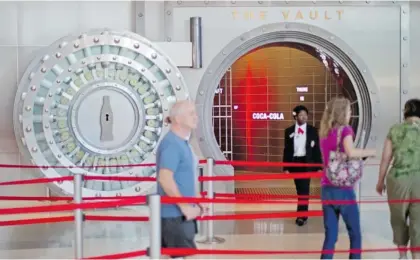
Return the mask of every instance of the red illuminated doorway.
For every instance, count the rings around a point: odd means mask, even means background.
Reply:
[[[228,160],[264,161],[275,162],[282,161],[284,129],[288,127],[294,123],[291,112],[294,106],[301,104],[306,106],[310,111],[309,122],[318,127],[326,102],[334,96],[341,94],[352,100],[353,117],[351,123],[355,131],[357,131],[359,116],[356,94],[351,82],[340,66],[323,52],[302,44],[278,44],[257,49],[243,56],[235,62],[223,77],[216,91],[213,109],[213,124],[215,136],[221,150]],[[235,167],[235,174],[239,172],[280,172],[281,169],[259,167],[257,168]]]

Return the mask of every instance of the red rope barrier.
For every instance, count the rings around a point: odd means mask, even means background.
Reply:
[[[323,165],[318,163],[295,163],[279,162],[275,162],[247,161],[215,161],[216,166],[217,165],[224,165],[239,166],[270,167],[323,167]]]
[[[84,180],[100,180],[119,181],[135,181],[139,182],[148,181],[156,181],[156,178],[154,177],[146,177],[128,176],[95,176],[85,175],[84,178]]]
[[[214,194],[215,198],[229,198],[252,199],[296,199],[300,198],[303,199],[320,199],[320,196],[314,195],[307,195],[309,196],[303,195],[282,195],[262,194],[242,194],[222,193],[216,193]]]
[[[302,179],[317,178],[321,178],[323,174],[320,172],[300,172],[302,173],[284,174],[251,174],[231,176],[200,176],[198,180],[202,182],[207,181],[248,181],[269,180],[273,180],[296,179]]]
[[[93,209],[108,208],[125,206],[143,204],[146,202],[146,197],[140,196],[134,199],[128,199],[107,201],[95,202],[88,202],[77,204],[74,203],[70,204],[57,205],[39,206],[30,207],[8,208],[4,208],[0,209],[0,215],[15,214],[39,213],[48,212],[52,212],[69,211],[77,209]]]
[[[319,210],[315,211],[299,212],[294,211],[292,212],[280,212],[260,213],[238,214],[224,215],[204,216],[198,217],[197,220],[205,221],[208,220],[248,220],[263,219],[286,218],[310,217],[318,217],[323,216],[323,212]]]
[[[163,255],[174,255],[178,256],[195,255],[274,255],[297,254],[318,254],[347,253],[357,253],[380,252],[389,252],[402,251],[398,248],[389,248],[367,249],[361,249],[343,250],[339,249],[335,250],[281,250],[277,251],[255,250],[237,250],[215,249],[202,249],[180,248],[162,248],[161,253]],[[420,251],[420,247],[413,247],[411,248],[407,248],[407,251]]]
[[[137,257],[141,256],[145,256],[147,253],[147,251],[146,250],[138,250],[140,251],[135,251],[131,252],[114,254],[110,255],[106,255],[93,257],[85,258],[83,259],[123,259]]]
[[[15,185],[34,184],[48,183],[53,182],[72,181],[74,177],[70,176],[63,176],[65,177],[47,178],[43,178],[24,180],[10,181],[4,182],[0,182],[0,186]]]
[[[4,221],[0,221],[0,226],[11,226],[22,225],[41,224],[45,224],[67,222],[72,221],[74,220],[74,216],[62,216],[58,217],[50,217],[42,218],[30,219],[12,220]]]
[[[149,217],[142,216],[138,217],[134,216],[109,216],[91,215],[85,215],[85,220],[92,221],[129,221],[142,222],[149,221]]]

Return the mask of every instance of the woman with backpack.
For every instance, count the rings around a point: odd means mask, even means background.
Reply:
[[[420,195],[420,99],[411,99],[406,102],[404,109],[404,122],[395,125],[391,127],[385,141],[380,167],[378,182],[376,188],[377,191],[381,196],[385,190],[385,178],[387,183],[387,192],[391,217],[391,224],[393,231],[393,242],[397,245],[400,250],[400,259],[407,259],[407,247],[409,240],[412,248],[420,248],[420,202],[419,204]],[[413,259],[420,259],[420,251],[412,250]],[[393,158],[393,165],[386,175],[392,160]]]
[[[349,123],[351,115],[351,105],[349,100],[343,97],[336,97],[329,101],[322,118],[319,132],[321,151],[323,156],[324,174],[321,180],[322,189],[321,196],[324,221],[325,237],[321,259],[333,259],[334,251],[338,236],[339,216],[341,215],[346,225],[350,240],[350,254],[349,259],[361,259],[361,248],[362,244],[359,209],[357,204],[354,186],[361,177],[363,166],[363,159],[353,159],[355,158],[375,157],[376,151],[372,149],[359,149],[354,147],[354,132]]]

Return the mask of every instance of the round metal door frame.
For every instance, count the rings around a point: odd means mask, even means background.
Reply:
[[[39,176],[59,177],[52,167],[48,167],[49,163],[39,155],[40,150],[32,134],[33,130],[29,125],[31,105],[28,99],[33,101],[40,86],[31,83],[35,80],[39,81],[54,65],[57,61],[66,57],[65,55],[71,54],[86,47],[99,46],[114,46],[130,50],[146,57],[161,70],[173,91],[172,96],[167,97],[161,87],[168,87],[158,84],[162,82],[155,78],[153,72],[134,60],[118,54],[92,54],[72,63],[70,67],[85,68],[91,63],[105,62],[120,63],[139,72],[141,76],[149,80],[152,90],[159,98],[163,118],[167,116],[171,105],[177,100],[189,99],[189,92],[181,73],[173,61],[162,52],[159,47],[141,36],[131,32],[114,31],[109,29],[94,29],[85,34],[65,36],[46,47],[42,48],[28,66],[20,82],[15,99],[13,122],[18,147],[25,160],[42,167],[33,172]],[[130,187],[118,190],[103,190],[99,191],[86,188],[82,188],[84,196],[109,196],[132,195],[146,192],[155,187],[154,182],[144,183],[140,182]],[[72,194],[73,184],[69,182],[57,182],[48,185],[57,193]],[[52,82],[51,90],[56,90],[65,77],[74,72],[71,69],[57,72],[57,82]],[[55,153],[73,172],[86,173],[84,169],[72,166],[72,162],[62,156],[60,150]],[[157,144],[142,163],[154,163]],[[46,132],[51,132],[48,126],[50,119],[49,115],[42,114],[42,123]],[[164,136],[169,129],[168,124],[164,122],[159,131],[159,136]],[[53,94],[49,93],[43,100],[45,103],[44,108],[51,104]],[[136,168],[112,175],[132,175]],[[94,175],[100,175],[92,172],[88,173]],[[49,141],[48,146],[55,142]],[[45,113],[50,112],[46,108]],[[149,167],[145,167],[147,172]],[[160,138],[155,141],[159,142]],[[151,176],[155,176],[154,172]]]
[[[212,110],[216,87],[226,71],[236,60],[250,51],[259,47],[269,44],[288,42],[305,44],[321,50],[335,60],[346,73],[349,77],[355,89],[358,101],[360,120],[359,118],[356,143],[364,147],[368,143],[370,133],[374,132],[378,128],[377,121],[379,120],[372,121],[373,116],[377,117],[379,113],[375,107],[379,100],[377,93],[377,87],[365,64],[344,41],[322,28],[301,23],[276,23],[259,27],[243,34],[233,40],[215,56],[202,77],[197,93],[196,100],[199,116],[202,122],[197,129],[196,133],[203,156],[207,157],[211,157],[217,160],[226,160],[220,149],[213,132],[212,121]],[[365,140],[363,144],[359,144],[362,129],[366,131]],[[370,136],[371,141],[376,141],[376,136]]]

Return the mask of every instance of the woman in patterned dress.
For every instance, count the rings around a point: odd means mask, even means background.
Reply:
[[[385,141],[380,168],[379,176],[376,191],[381,195],[385,192],[385,180],[386,178],[388,200],[411,200],[420,199],[420,99],[412,99],[406,102],[404,109],[404,122],[392,126]],[[390,220],[393,231],[393,241],[400,249],[400,259],[407,259],[407,252],[406,248],[410,239],[411,247],[420,247],[420,203],[401,202],[399,203],[389,203],[391,218]],[[413,252],[412,250],[413,259],[420,259],[420,251]],[[388,174],[387,173],[393,158],[393,162]]]

